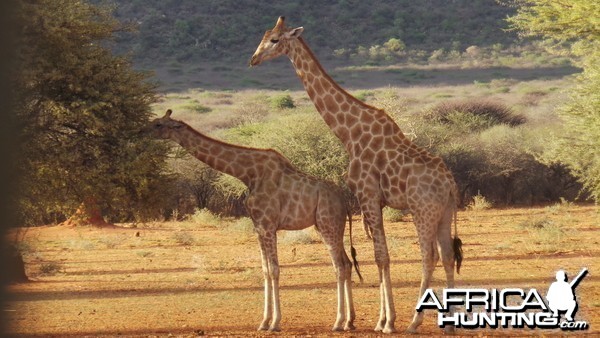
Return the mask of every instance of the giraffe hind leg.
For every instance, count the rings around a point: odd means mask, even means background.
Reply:
[[[261,238],[259,236],[259,241],[261,252],[262,266],[264,281],[264,310],[263,319],[258,329],[260,331],[265,331],[269,329],[270,322],[272,317],[272,283],[269,272],[267,253],[267,250]]]
[[[430,284],[435,266],[439,257],[437,245],[435,242],[435,234],[437,227],[431,224],[425,219],[416,215],[415,218],[415,223],[419,237],[420,248],[422,257],[422,276],[419,294],[417,300],[418,301]],[[406,331],[414,334],[423,321],[424,315],[424,311],[418,312],[415,311],[412,322]]]
[[[344,283],[344,287],[346,307],[346,321],[344,325],[344,330],[346,331],[355,330],[354,321],[356,316],[354,307],[353,303],[352,286],[352,279],[351,281],[352,273],[352,264],[344,249],[343,254],[343,259],[345,268]]]
[[[439,225],[437,236],[437,240],[441,251],[441,258],[446,277],[446,288],[454,288],[455,285],[454,280],[454,271],[456,256],[456,247],[455,247],[457,238],[453,239],[451,234],[452,222],[454,212],[453,208],[448,207],[446,210],[443,218]],[[443,329],[449,334],[454,332],[454,326],[448,325]],[[448,316],[452,316],[454,311],[450,308],[449,311]]]
[[[331,227],[326,225],[335,223],[328,219],[322,219],[317,221],[317,225],[321,230],[321,236],[329,251],[336,275],[337,283],[337,309],[336,320],[332,329],[334,331],[342,331],[347,323],[346,310],[347,301],[346,297],[347,293],[346,285],[346,281],[351,272],[351,264],[347,256],[343,247],[343,243],[344,227]]]

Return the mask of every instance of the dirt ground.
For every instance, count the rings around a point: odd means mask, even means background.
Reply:
[[[21,238],[19,247],[23,252],[31,282],[9,286],[11,298],[2,310],[9,318],[8,333],[12,335],[76,336],[89,335],[112,336],[187,336],[206,335],[269,336],[274,334],[255,332],[262,317],[263,293],[258,244],[247,223],[221,220],[218,225],[187,222],[167,222],[104,228],[49,226],[11,232],[8,239]],[[461,274],[457,276],[457,287],[474,288],[537,288],[544,296],[558,269],[564,269],[573,277],[585,266],[590,272],[575,290],[579,306],[576,319],[588,321],[590,329],[576,334],[600,335],[600,247],[600,207],[590,205],[576,206],[564,203],[553,206],[523,209],[464,211],[458,214],[458,230],[464,244],[464,260]],[[365,281],[361,284],[353,275],[357,330],[350,333],[330,333],[335,317],[335,277],[327,252],[314,230],[303,237],[293,237],[286,233],[280,234],[279,255],[281,270],[282,331],[280,336],[372,336],[379,309],[378,280],[372,245],[365,236],[358,217],[354,225],[355,244]],[[396,326],[400,333],[408,326],[416,303],[421,272],[420,255],[413,224],[409,217],[398,223],[386,222],[388,244],[392,258],[392,278],[397,315]],[[524,329],[473,330],[457,329],[457,335],[559,335],[565,332]],[[439,335],[443,332],[436,325],[436,313],[428,311],[418,333],[425,335]],[[443,270],[438,263],[432,287],[441,288],[445,283]]]

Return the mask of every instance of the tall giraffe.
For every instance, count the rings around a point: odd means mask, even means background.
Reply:
[[[456,185],[452,175],[441,159],[418,147],[405,137],[396,123],[382,110],[366,104],[351,95],[343,89],[327,74],[301,36],[303,27],[291,29],[285,26],[283,17],[279,17],[275,27],[265,33],[250,62],[251,67],[284,54],[289,57],[310,98],[326,123],[343,144],[349,156],[349,166],[346,182],[358,199],[366,226],[370,229],[374,244],[375,259],[379,270],[381,307],[380,314],[375,330],[387,333],[395,332],[394,323],[396,315],[393,300],[390,275],[390,261],[382,219],[382,207],[386,205],[401,210],[409,209],[413,215],[421,251],[423,268],[419,298],[428,287],[439,256],[436,240],[439,245],[448,287],[454,287],[454,265],[456,260],[458,273],[462,259],[461,240],[457,237],[455,221],[455,238],[451,234],[452,219],[456,220],[458,197]],[[423,320],[423,312],[416,312],[407,331],[414,333]]]
[[[277,254],[277,230],[299,230],[315,225],[330,253],[337,276],[337,317],[332,330],[338,331],[354,329],[355,311],[353,306],[351,280],[352,265],[343,247],[343,240],[346,218],[349,217],[350,246],[355,269],[361,281],[355,250],[352,245],[352,226],[350,212],[341,189],[332,183],[316,179],[299,171],[283,156],[274,150],[243,147],[218,141],[200,133],[185,123],[170,118],[172,112],[169,108],[164,117],[152,121],[149,128],[154,137],[174,140],[194,156],[214,169],[230,175],[242,181],[249,189],[245,205],[254,225],[260,244],[265,293],[264,318],[258,330],[279,331],[281,317],[279,295],[279,266]]]

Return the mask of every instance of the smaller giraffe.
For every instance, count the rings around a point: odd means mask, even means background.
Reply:
[[[261,252],[265,296],[263,320],[258,329],[262,330],[279,331],[281,318],[279,294],[279,266],[277,254],[277,230],[300,230],[315,225],[330,253],[337,277],[337,317],[332,330],[337,331],[354,329],[355,312],[352,299],[351,274],[353,265],[361,281],[356,252],[352,244],[352,229],[351,214],[341,189],[332,183],[316,179],[299,171],[282,155],[271,149],[259,149],[239,146],[219,141],[202,134],[183,122],[169,118],[172,112],[169,108],[164,117],[153,120],[149,128],[154,137],[174,140],[194,156],[214,169],[238,178],[248,187],[249,191],[245,204],[258,236]],[[350,245],[353,263],[349,259],[343,246],[346,217],[349,218]]]

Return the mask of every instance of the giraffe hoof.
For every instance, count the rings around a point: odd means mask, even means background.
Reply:
[[[444,328],[444,333],[450,335],[454,334],[455,332],[455,327],[453,326],[448,326]]]
[[[417,332],[415,328],[410,327],[406,329],[405,332],[407,334],[416,334]]]
[[[343,328],[340,326],[334,326],[332,329],[332,331],[337,332],[343,331]]]
[[[276,326],[278,327],[271,327],[270,326],[269,331],[274,332],[279,332],[281,331],[280,327]]]
[[[387,334],[391,334],[396,332],[395,328],[392,326],[388,327],[385,327],[382,331],[382,333]]]
[[[267,331],[268,329],[268,327],[265,327],[261,326],[256,330],[259,331]]]
[[[352,331],[356,329],[356,327],[351,323],[349,323],[345,325],[344,328],[345,331]]]

